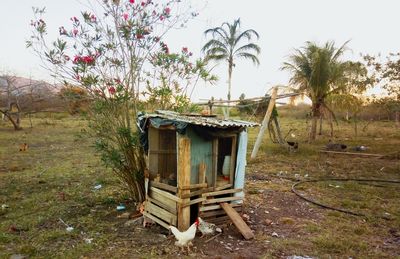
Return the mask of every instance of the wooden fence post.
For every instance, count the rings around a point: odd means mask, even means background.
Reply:
[[[190,186],[191,170],[191,154],[190,150],[191,146],[190,143],[190,139],[185,137],[181,137],[178,141],[178,196],[182,199],[182,203],[178,203],[178,229],[181,231],[185,231],[189,228],[190,224],[190,206],[183,207],[183,205],[190,202],[190,198],[183,199],[184,195],[189,196],[190,192],[190,189],[183,189],[182,187],[186,186]]]
[[[274,87],[272,91],[272,92],[268,107],[264,118],[258,135],[252,152],[251,155],[251,159],[253,159],[256,157],[258,150],[261,145],[262,141],[265,131],[268,127],[268,125],[273,109],[275,105],[275,101],[277,96],[278,87]]]

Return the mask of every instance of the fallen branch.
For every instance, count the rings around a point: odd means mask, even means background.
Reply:
[[[205,241],[205,243],[207,243],[211,241],[222,234],[223,233],[220,233],[212,237]]]
[[[379,157],[379,158],[384,156],[383,154],[379,154],[363,153],[346,152],[335,151],[321,150],[319,151],[322,153],[338,154],[353,155],[364,156],[375,157]]]

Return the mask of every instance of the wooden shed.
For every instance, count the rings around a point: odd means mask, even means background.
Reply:
[[[242,208],[243,192],[246,160],[247,138],[247,127],[253,127],[259,124],[236,120],[223,120],[213,116],[205,116],[186,114],[185,115],[169,111],[158,111],[153,114],[142,114],[137,118],[141,131],[141,142],[146,152],[148,173],[145,180],[146,184],[146,198],[144,215],[166,228],[170,225],[176,226],[181,230],[186,230],[195,219],[199,216],[210,222],[218,224],[228,220],[225,211],[221,208],[220,203],[225,202],[239,212]]]

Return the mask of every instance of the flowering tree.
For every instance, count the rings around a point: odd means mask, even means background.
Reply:
[[[194,55],[189,51],[187,47],[183,47],[180,53],[170,53],[166,43],[161,43],[162,49],[164,51],[152,55],[150,62],[155,69],[147,74],[146,89],[143,93],[143,95],[148,96],[148,103],[152,104],[156,103],[160,109],[169,109],[181,112],[188,110],[193,112],[197,107],[190,104],[190,98],[194,89],[194,87],[199,80],[200,79],[213,83],[217,80],[217,76],[210,74],[210,70],[207,70],[206,64],[203,60],[198,59],[193,62],[189,59]]]
[[[190,7],[182,6],[181,0],[170,0],[159,3],[154,3],[150,0],[138,2],[134,0],[99,0],[94,10],[82,12],[81,17],[71,17],[71,26],[59,28],[59,37],[49,45],[47,38],[47,25],[43,19],[44,9],[34,8],[35,18],[32,22],[33,30],[31,40],[27,42],[27,46],[32,48],[41,58],[52,75],[65,83],[83,88],[93,100],[93,104],[89,114],[90,133],[96,137],[96,146],[101,153],[103,162],[112,168],[114,172],[128,188],[133,198],[137,201],[142,201],[144,197],[144,178],[143,174],[145,167],[144,153],[139,143],[138,131],[132,119],[136,117],[141,89],[144,84],[155,89],[157,81],[179,75],[176,70],[167,70],[170,74],[159,72],[159,69],[163,70],[164,63],[158,63],[166,55],[170,58],[168,47],[162,40],[163,36],[173,27],[183,25],[190,17],[198,15],[190,11]],[[194,75],[206,71],[203,63],[203,69],[187,71],[191,80]],[[152,75],[164,75],[153,78],[153,83],[149,84]],[[175,64],[179,64],[187,62],[186,59]],[[166,81],[169,88],[171,81]],[[208,76],[201,75],[206,80]],[[101,17],[95,14],[102,13]]]

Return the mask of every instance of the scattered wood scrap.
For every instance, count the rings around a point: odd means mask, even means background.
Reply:
[[[220,206],[224,209],[226,213],[232,221],[233,223],[242,235],[243,235],[245,239],[250,239],[254,238],[254,234],[252,231],[244,221],[240,215],[227,203],[220,203]]]
[[[375,157],[380,158],[385,156],[386,155],[380,154],[362,153],[347,152],[333,151],[324,150],[320,150],[321,153],[336,154],[352,155],[357,156],[358,156]]]

